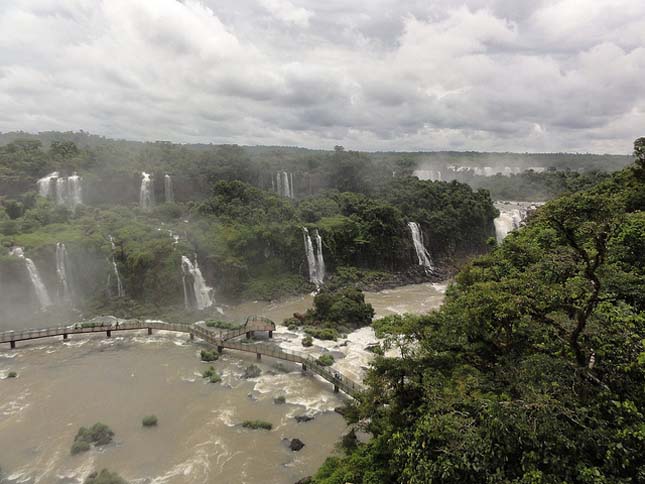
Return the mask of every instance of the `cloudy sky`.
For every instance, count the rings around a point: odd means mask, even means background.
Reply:
[[[411,0],[0,0],[0,131],[84,130],[103,135],[133,139],[290,145],[329,148],[339,143],[349,148],[371,150],[407,150],[568,151],[629,153],[634,138],[645,135],[645,0]]]

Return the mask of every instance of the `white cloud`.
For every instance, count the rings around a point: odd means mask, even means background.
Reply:
[[[645,4],[640,0],[470,0],[455,8],[453,1],[393,0],[208,0],[18,0],[0,3],[0,130],[83,129],[101,134],[132,138],[260,144],[294,144],[326,148],[338,144],[361,149],[414,149],[551,150],[629,152],[632,140],[642,133],[645,90]]]

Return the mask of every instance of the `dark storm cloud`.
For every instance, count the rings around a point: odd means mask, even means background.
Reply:
[[[183,0],[16,0],[0,3],[0,130],[83,129],[114,137],[259,144],[292,144],[329,148],[336,144],[362,149],[450,149],[626,152],[645,124],[645,4],[640,0],[440,0]]]

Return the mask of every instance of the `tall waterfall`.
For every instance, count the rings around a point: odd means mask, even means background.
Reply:
[[[59,298],[65,302],[72,302],[72,294],[68,269],[67,268],[67,260],[68,258],[66,248],[64,243],[56,243],[56,269],[59,282]]]
[[[74,210],[78,204],[82,204],[82,178],[76,172],[72,175],[67,177],[61,177],[59,172],[53,172],[37,181],[40,196],[52,199],[59,205],[64,205]]]
[[[114,276],[116,281],[116,287],[117,291],[116,295],[119,297],[125,297],[125,291],[121,280],[120,275],[117,264],[115,258],[115,254],[116,248],[115,244],[111,235],[109,235],[108,238],[111,244],[112,252],[111,262]],[[111,278],[112,274],[108,274],[108,292],[112,294],[112,283]]]
[[[147,210],[151,209],[154,203],[154,198],[151,174],[142,171],[142,176],[140,188],[140,206],[143,210]]]
[[[421,232],[419,224],[415,222],[408,222],[408,226],[411,232],[413,243],[418,260],[418,264],[423,267],[426,273],[429,274],[435,270],[429,253],[424,244],[423,237],[423,233]]]
[[[41,308],[42,309],[52,305],[52,302],[49,296],[46,288],[40,276],[38,269],[32,260],[24,256],[24,250],[20,247],[15,247],[11,249],[10,254],[24,260],[26,266],[29,274],[30,279]]]
[[[322,248],[322,239],[317,230],[315,231],[314,236],[316,240],[316,248],[314,248],[311,237],[307,228],[303,227],[303,236],[309,272],[309,281],[319,287],[323,285],[325,276],[325,266]]]
[[[199,267],[196,255],[194,265],[187,256],[182,256],[181,261],[181,266],[183,275],[184,299],[185,305],[187,309],[192,306],[190,292],[187,279],[189,276],[192,277],[192,295],[194,298],[194,307],[200,311],[213,305],[213,300],[212,295],[213,289],[207,285]]]
[[[285,171],[276,173],[276,181],[277,193],[282,196],[289,198],[294,198],[293,181],[293,173],[289,173]]]
[[[165,173],[164,178],[164,190],[165,202],[168,203],[174,203],[174,195],[172,179],[170,175]]]

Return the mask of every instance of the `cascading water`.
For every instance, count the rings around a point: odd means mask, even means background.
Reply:
[[[277,193],[282,196],[289,198],[294,198],[293,183],[293,173],[289,173],[285,171],[276,173],[276,181]]]
[[[182,276],[184,291],[184,300],[186,308],[189,309],[191,306],[187,280],[188,275],[192,277],[192,281],[194,302],[194,307],[199,310],[205,309],[213,305],[213,299],[212,297],[213,289],[207,285],[199,267],[196,255],[194,265],[187,256],[182,256],[181,260]]]
[[[56,269],[59,282],[59,299],[65,302],[72,302],[72,293],[69,280],[69,276],[67,266],[67,257],[68,259],[66,248],[64,243],[56,243]]]
[[[145,172],[142,172],[142,176],[140,188],[140,202],[139,204],[141,209],[146,210],[151,209],[154,203],[154,200],[151,175]]]
[[[10,254],[24,260],[29,274],[29,276],[39,303],[42,310],[53,304],[49,296],[46,288],[40,276],[38,269],[32,260],[24,256],[24,250],[20,247],[14,247],[10,252]]]
[[[54,172],[38,180],[38,184],[39,194],[44,197],[52,199],[59,205],[65,205],[74,210],[78,204],[82,204],[82,178],[76,173],[68,177],[61,177],[58,172]]]
[[[54,180],[58,178],[59,174],[58,172],[53,172],[48,175],[42,178],[37,181],[39,191],[39,195],[43,197],[49,197],[52,192],[52,184]]]
[[[433,273],[434,269],[430,255],[423,242],[423,235],[417,222],[408,222],[408,226],[411,232],[413,243],[418,260],[418,264],[422,266],[427,274]]]
[[[309,272],[309,281],[319,287],[324,284],[325,271],[325,267],[322,249],[322,239],[317,231],[315,232],[316,244],[316,251],[314,248],[311,237],[307,228],[303,227],[303,236]]]
[[[494,221],[496,237],[497,242],[500,244],[511,231],[519,229],[529,214],[543,204],[542,202],[506,202],[496,202],[495,207],[499,210],[500,214]]]
[[[116,248],[115,244],[111,235],[109,235],[108,238],[111,244],[112,252],[111,262],[113,271],[116,281],[117,297],[124,297],[125,293],[118,268],[115,258],[115,254]],[[108,274],[108,292],[112,294],[112,283],[111,278],[112,274]]]
[[[172,179],[170,175],[165,173],[164,178],[164,190],[165,202],[168,203],[174,203],[174,195]]]

